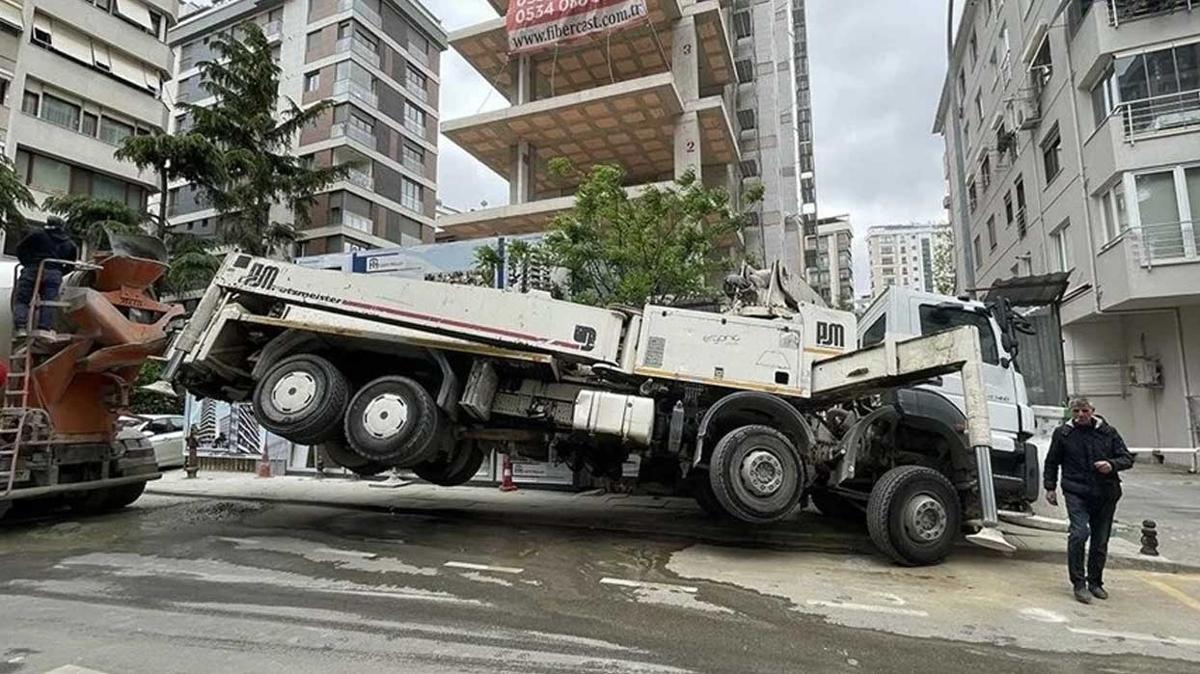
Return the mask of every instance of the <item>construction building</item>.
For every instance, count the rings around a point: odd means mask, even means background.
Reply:
[[[988,288],[997,280],[1062,272],[1070,283],[1060,306],[1067,393],[1087,396],[1133,447],[1193,447],[1200,431],[1200,50],[1200,8],[1194,0],[1072,0],[968,1],[939,104],[934,132],[945,136],[949,199],[955,234],[959,290]]]
[[[558,45],[535,53],[509,56],[505,17],[508,0],[490,0],[498,17],[452,33],[448,42],[511,103],[509,107],[443,123],[444,134],[511,184],[509,204],[448,215],[439,220],[441,238],[449,240],[543,232],[557,214],[572,207],[579,179],[557,180],[547,172],[547,161],[563,156],[582,169],[600,163],[617,163],[626,170],[628,193],[637,195],[646,185],[665,185],[691,169],[708,185],[724,187],[736,197],[746,184],[764,183],[765,199],[736,245],[757,262],[784,261],[796,274],[803,271],[802,213],[816,217],[812,186],[811,143],[801,145],[801,128],[811,141],[807,91],[807,59],[795,54],[805,46],[802,3],[648,0],[649,18],[578,43]],[[803,84],[804,113],[798,111],[797,86]],[[802,196],[802,177],[811,188]]]
[[[168,35],[177,57],[175,78],[168,87],[169,101],[204,105],[209,94],[201,87],[200,63],[212,57],[210,39],[246,22],[257,22],[273,45],[280,74],[279,98],[303,105],[329,99],[335,103],[331,111],[301,133],[294,151],[320,165],[354,164],[347,177],[316,197],[309,227],[299,232],[299,254],[311,255],[433,242],[436,204],[440,75],[440,56],[447,38],[437,19],[417,0],[229,0],[184,16]],[[217,214],[191,185],[181,184],[170,188],[169,219],[176,231],[212,236],[218,227]],[[173,128],[185,131],[189,120],[178,109],[172,119]],[[293,220],[282,206],[271,216],[282,223]]]
[[[905,287],[930,292],[938,292],[935,274],[935,253],[940,245],[945,245],[951,235],[949,225],[937,223],[873,226],[868,230],[867,247],[871,270],[871,297],[877,296],[891,286]]]
[[[124,137],[161,132],[167,123],[167,110],[160,98],[164,81],[170,77],[174,61],[165,37],[177,18],[178,2],[169,0],[0,0],[0,126],[3,150],[39,205],[51,195],[81,194],[120,201],[136,209],[144,209],[149,195],[157,191],[157,177],[112,156]],[[32,222],[44,222],[47,214],[38,207],[22,210]]]
[[[847,214],[819,219],[817,223],[817,235],[806,237],[806,253],[813,262],[807,269],[807,282],[830,306],[850,310],[854,306],[855,298],[852,249],[853,241],[853,228]]]

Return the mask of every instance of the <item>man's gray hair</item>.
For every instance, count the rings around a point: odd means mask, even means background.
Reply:
[[[1069,405],[1069,409],[1073,411],[1079,409],[1094,409],[1094,407],[1086,397],[1077,397],[1070,400]]]

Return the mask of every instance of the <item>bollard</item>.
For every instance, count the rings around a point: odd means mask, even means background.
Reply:
[[[506,453],[502,455],[502,480],[499,488],[503,492],[512,492],[518,489],[513,480],[513,473],[511,460],[509,454]]]
[[[1158,545],[1158,534],[1156,524],[1153,520],[1145,520],[1142,527],[1141,546],[1140,554],[1150,556],[1159,556]]]
[[[198,474],[199,466],[198,453],[197,449],[198,441],[194,434],[190,434],[187,439],[187,452],[184,467],[187,479],[196,479]]]

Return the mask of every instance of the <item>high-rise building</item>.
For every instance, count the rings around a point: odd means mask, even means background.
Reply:
[[[807,269],[807,282],[831,307],[852,309],[855,299],[854,289],[852,248],[853,240],[853,230],[848,214],[818,219],[816,236],[806,236],[806,253],[813,262]]]
[[[320,165],[354,164],[347,178],[317,196],[311,211],[311,226],[299,232],[299,254],[308,255],[433,242],[437,184],[440,54],[446,47],[446,36],[437,19],[417,0],[229,0],[184,16],[168,36],[178,58],[174,81],[167,88],[173,102],[204,105],[209,94],[201,87],[199,64],[212,56],[209,40],[249,21],[259,24],[273,45],[280,72],[279,98],[303,105],[330,98],[335,103],[331,111],[300,133],[294,151]],[[199,235],[216,233],[217,215],[189,184],[170,189],[170,221],[176,230]],[[175,129],[187,129],[187,117],[176,109],[172,123]],[[291,215],[280,206],[271,218],[290,223]]]
[[[179,11],[176,0],[0,0],[0,127],[5,129],[3,149],[39,204],[49,195],[83,194],[120,201],[140,210],[145,207],[148,195],[158,190],[156,177],[114,157],[114,150],[126,136],[163,131],[168,117],[160,96],[163,80],[169,76],[174,62],[165,38]],[[38,208],[24,209],[32,222],[44,222],[46,214]]]
[[[762,182],[765,197],[746,233],[746,253],[753,259],[761,259],[767,266],[781,259],[791,273],[803,274],[816,263],[801,256],[805,236],[817,235],[815,174],[805,0],[737,0],[731,11],[735,61],[738,83],[736,90],[736,125],[742,156],[741,175]]]
[[[747,184],[763,183],[764,201],[738,243],[752,260],[766,264],[782,259],[795,274],[803,271],[803,222],[815,232],[815,200],[803,0],[739,0],[731,9],[716,3],[685,0],[649,3],[650,20],[611,31],[610,36],[509,59],[504,15],[509,0],[490,0],[500,17],[452,33],[449,43],[511,103],[510,107],[444,123],[443,133],[510,183],[510,204],[442,216],[439,236],[447,240],[545,231],[556,214],[572,207],[577,182],[556,180],[545,170],[548,160],[565,156],[581,167],[603,162],[620,164],[628,171],[627,190],[634,195],[645,185],[668,182],[692,167],[707,184],[724,186],[736,197]]]
[[[939,246],[950,238],[949,225],[936,223],[914,224],[872,226],[868,231],[867,245],[871,271],[871,296],[877,296],[892,285],[930,292],[937,292],[935,269],[935,254]]]
[[[986,0],[966,3],[933,130],[945,136],[960,289],[991,287],[997,280],[1061,271],[1070,282],[1060,306],[1066,376],[1065,392],[1088,396],[1133,446],[1192,447],[1200,424],[1200,46],[1200,14],[1194,1]]]

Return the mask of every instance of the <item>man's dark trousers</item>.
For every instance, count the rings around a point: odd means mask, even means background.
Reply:
[[[1069,516],[1068,565],[1070,579],[1074,587],[1103,587],[1103,573],[1107,557],[1107,550],[1117,503],[1121,495],[1118,489],[1102,489],[1086,494],[1065,493],[1067,511]],[[1085,546],[1090,538],[1090,543],[1085,574]]]
[[[13,318],[15,327],[19,330],[26,328],[36,281],[37,268],[25,267],[19,277],[13,303]],[[40,298],[45,301],[58,300],[63,274],[59,269],[48,268],[44,269],[40,289]],[[38,325],[32,326],[36,329],[49,330],[53,325],[55,313],[53,309],[46,307],[41,307],[38,318]]]

